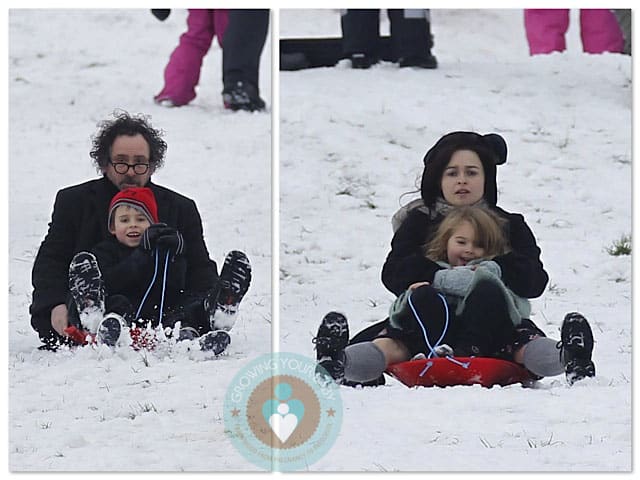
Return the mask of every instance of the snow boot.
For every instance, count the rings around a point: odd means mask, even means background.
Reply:
[[[216,356],[223,353],[231,342],[231,337],[225,330],[216,330],[207,333],[199,338],[200,348],[203,351],[212,352]]]
[[[199,336],[198,332],[195,328],[191,327],[182,327],[179,331],[177,340],[178,342],[183,341],[189,341],[197,339]]]
[[[252,112],[265,110],[266,104],[260,97],[257,88],[250,83],[239,81],[234,84],[226,86],[222,92],[224,108],[234,111],[242,110]]]
[[[69,267],[69,289],[76,306],[81,324],[92,333],[97,332],[97,326],[104,317],[105,305],[105,290],[101,272],[95,256],[89,252],[79,252],[73,258]]]
[[[557,346],[560,350],[560,358],[565,367],[567,381],[571,385],[582,379],[595,376],[595,366],[591,358],[594,344],[592,331],[586,318],[581,314],[577,312],[570,312],[565,317],[561,329],[561,339]]]
[[[99,345],[103,344],[114,348],[118,343],[120,341],[125,324],[123,317],[110,311],[99,324],[96,335],[96,341]]]
[[[221,272],[219,280],[219,285],[210,292],[204,300],[203,306],[209,317],[210,325],[212,330],[230,330],[235,322],[235,315],[237,312],[241,301],[248,289],[252,278],[250,261],[242,251],[230,251],[226,257]]]
[[[317,362],[319,367],[315,372],[321,376],[326,376],[327,372],[337,383],[342,383],[344,380],[345,356],[344,352],[349,340],[349,332],[348,323],[346,318],[342,313],[332,311],[326,314],[322,320],[316,335],[312,341],[315,345]]]
[[[420,56],[412,56],[400,58],[398,61],[400,68],[409,67],[417,67],[427,69],[436,69],[438,65],[436,57],[431,54],[432,53],[428,53]]]

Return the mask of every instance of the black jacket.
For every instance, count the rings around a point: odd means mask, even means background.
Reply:
[[[57,193],[48,232],[39,249],[32,271],[33,296],[30,308],[32,326],[37,330],[50,330],[50,312],[53,307],[66,302],[68,294],[68,267],[73,256],[80,251],[89,251],[100,242],[111,237],[107,224],[109,203],[118,190],[107,178],[103,177],[63,189]],[[201,218],[194,201],[173,191],[150,182],[147,186],[153,190],[157,202],[159,220],[178,229],[183,236],[185,245],[184,255],[186,262],[185,289],[195,292],[205,292],[215,285],[218,277],[216,264],[210,258],[204,241]]]
[[[382,270],[382,281],[386,288],[398,296],[413,283],[424,281],[432,282],[436,271],[443,268],[424,256],[424,246],[435,233],[444,216],[440,215],[431,220],[426,212],[415,209],[410,211],[408,216],[395,233],[391,243],[391,248]],[[502,268],[502,281],[517,295],[527,298],[535,298],[542,294],[548,282],[548,276],[540,259],[540,251],[532,232],[521,215],[507,212],[498,207],[494,206],[490,208],[496,213],[507,220],[505,228],[512,252],[493,258]]]
[[[124,295],[129,300],[136,313],[144,297],[144,304],[140,315],[141,319],[157,321],[159,309],[162,304],[164,313],[178,306],[181,301],[181,293],[185,290],[186,282],[186,260],[183,254],[169,259],[165,276],[165,258],[166,252],[160,251],[156,262],[155,253],[138,247],[129,247],[118,242],[113,236],[94,247],[91,251],[96,257],[104,282],[106,295]],[[153,287],[148,290],[153,280]]]

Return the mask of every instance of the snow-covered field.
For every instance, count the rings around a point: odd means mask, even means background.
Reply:
[[[14,10],[9,12],[9,293],[8,297],[9,469],[15,471],[116,470],[256,471],[233,447],[223,431],[222,402],[231,378],[243,365],[271,348],[271,160],[271,115],[228,112],[221,107],[220,50],[216,44],[206,58],[197,98],[191,107],[167,110],[153,104],[152,97],[161,87],[163,66],[184,28],[185,11],[176,9],[164,24],[144,10]],[[572,28],[567,53],[529,58],[520,10],[432,10],[437,71],[402,69],[384,63],[363,72],[346,66],[276,74],[279,95],[279,213],[279,299],[274,299],[279,350],[313,356],[311,339],[323,314],[335,308],[346,313],[354,332],[384,317],[393,298],[379,280],[392,235],[390,219],[420,175],[424,152],[443,134],[456,129],[501,133],[509,145],[508,162],[499,168],[499,206],[524,214],[537,237],[551,281],[545,294],[533,302],[533,320],[554,338],[566,311],[581,310],[594,325],[597,376],[568,388],[563,377],[544,379],[536,387],[408,389],[391,378],[383,388],[343,389],[344,425],[334,447],[310,471],[629,471],[632,466],[632,257],[609,255],[606,249],[631,232],[632,152],[632,58],[620,55],[582,55],[576,30]],[[116,108],[151,114],[153,124],[164,129],[169,147],[166,165],[153,179],[197,200],[211,256],[219,263],[230,248],[244,249],[254,263],[254,278],[227,357],[207,361],[199,353],[175,351],[168,354],[82,349],[54,354],[36,350],[39,341],[29,325],[30,275],[33,258],[46,231],[56,190],[97,176],[87,153],[97,123]],[[279,12],[280,37],[340,35],[337,10],[283,10]],[[262,56],[261,93],[271,107],[270,40]]]
[[[190,107],[169,110],[154,104],[152,98],[161,88],[163,69],[185,26],[186,10],[178,9],[162,24],[146,9],[129,10],[14,10],[9,13],[10,157],[9,200],[9,468],[16,471],[107,470],[169,470],[173,471],[258,470],[242,458],[225,437],[221,405],[228,384],[242,364],[271,349],[271,119],[269,114],[230,113],[222,108],[221,49],[215,43],[204,62],[198,96]],[[195,199],[203,219],[205,236],[211,257],[220,265],[229,249],[243,249],[253,262],[254,279],[243,305],[227,357],[206,361],[200,353],[142,354],[131,351],[80,350],[53,354],[36,350],[39,340],[29,324],[30,278],[33,259],[46,232],[57,189],[97,177],[89,156],[90,139],[99,121],[110,116],[115,107],[151,115],[152,124],[163,129],[168,146],[166,165],[154,175],[153,180]],[[267,104],[271,105],[271,40],[262,56],[261,89]]]
[[[442,134],[459,129],[501,133],[509,145],[508,163],[498,168],[499,205],[508,210],[523,213],[538,239],[551,280],[545,295],[533,302],[533,320],[555,339],[565,313],[580,309],[592,322],[597,342],[594,354],[598,376],[569,388],[562,377],[543,379],[536,389],[463,387],[409,390],[392,379],[384,388],[343,389],[344,427],[334,447],[312,470],[378,471],[541,471],[618,471],[631,469],[632,410],[631,329],[631,257],[610,255],[604,250],[631,230],[631,58],[623,55],[582,55],[574,29],[568,53],[530,58],[527,50],[521,10],[433,10],[432,25],[439,68],[433,71],[402,69],[387,63],[360,72],[348,66],[280,73],[280,300],[281,350],[312,354],[311,339],[323,314],[335,308],[346,313],[354,332],[384,317],[393,297],[381,284],[380,273],[392,236],[390,220],[402,193],[412,191],[426,151]],[[280,12],[280,37],[339,35],[339,17],[335,11],[289,11]]]

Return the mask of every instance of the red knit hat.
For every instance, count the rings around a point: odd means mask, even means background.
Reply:
[[[108,220],[108,226],[112,225],[111,224],[113,213],[118,206],[124,205],[129,206],[139,211],[146,216],[151,224],[159,223],[156,200],[152,190],[146,187],[129,187],[117,193],[110,202]]]

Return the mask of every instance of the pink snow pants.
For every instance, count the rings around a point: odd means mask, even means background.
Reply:
[[[224,9],[188,9],[187,31],[180,36],[179,43],[171,55],[164,72],[164,87],[160,93],[154,97],[157,102],[164,100],[171,100],[175,106],[186,105],[196,97],[195,87],[198,83],[203,59],[211,47],[214,36],[218,36],[218,42],[222,47],[222,40],[228,21],[228,11]]]
[[[545,54],[566,49],[565,37],[569,24],[569,9],[525,9],[524,14],[525,29],[531,55],[540,54]],[[624,41],[622,32],[612,11],[607,9],[580,9],[580,33],[584,52],[591,53],[615,52],[619,53],[623,51]]]

